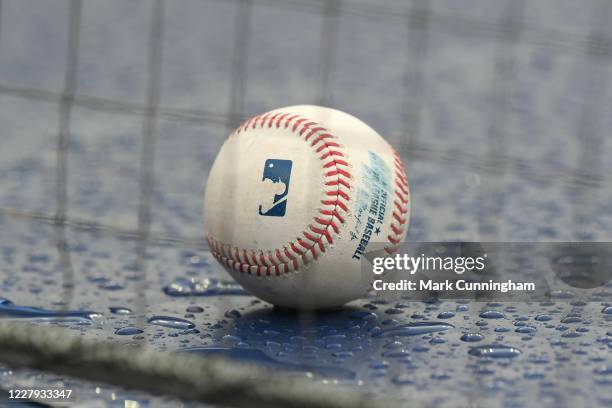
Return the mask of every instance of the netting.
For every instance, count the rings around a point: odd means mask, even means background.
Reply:
[[[73,291],[74,271],[66,240],[66,228],[90,231],[103,231],[137,240],[138,270],[144,277],[147,269],[146,252],[151,243],[206,248],[203,237],[151,232],[155,158],[157,154],[160,119],[184,123],[222,125],[229,131],[253,112],[245,111],[245,98],[249,85],[247,71],[253,13],[262,8],[280,8],[319,15],[322,21],[317,40],[320,78],[313,103],[333,105],[335,97],[331,91],[338,76],[338,21],[349,15],[406,26],[408,35],[403,41],[404,47],[393,51],[405,55],[404,77],[401,87],[403,100],[400,136],[396,148],[409,162],[414,158],[470,168],[484,180],[479,217],[481,231],[493,231],[499,219],[495,216],[500,206],[495,181],[506,173],[534,180],[554,179],[565,186],[579,190],[574,212],[577,219],[583,216],[592,192],[606,183],[601,119],[605,117],[607,73],[601,66],[609,64],[612,53],[612,44],[606,34],[610,3],[604,0],[596,2],[591,12],[590,32],[585,35],[537,25],[526,20],[527,1],[503,1],[497,19],[475,17],[438,10],[433,3],[415,0],[406,5],[401,2],[397,6],[336,0],[316,1],[236,0],[232,58],[229,103],[224,114],[197,109],[162,106],[160,102],[167,2],[160,0],[151,1],[146,70],[142,74],[146,79],[146,99],[141,103],[80,94],[77,85],[83,0],[70,0],[69,5],[69,24],[66,37],[67,49],[62,92],[22,87],[8,83],[0,83],[0,94],[52,104],[57,107],[58,123],[55,157],[56,181],[55,213],[33,212],[16,208],[0,207],[0,215],[48,223],[56,227],[57,247],[64,270],[64,305],[70,305]],[[104,223],[99,220],[73,217],[67,204],[67,184],[72,172],[69,163],[72,113],[75,107],[137,118],[141,121],[137,228],[133,229]],[[555,168],[508,153],[513,135],[507,132],[517,80],[517,50],[524,46],[539,46],[563,50],[584,61],[586,79],[580,96],[581,108],[575,126],[575,138],[579,140],[576,164]],[[450,150],[428,143],[423,136],[423,109],[428,90],[426,78],[432,35],[437,33],[494,41],[494,52],[488,68],[492,73],[490,85],[490,111],[487,115],[485,155],[478,155],[466,150]],[[35,340],[28,331],[33,329],[14,326],[0,334],[14,333],[6,345],[26,342],[40,353],[42,359],[43,347],[49,347],[50,359],[59,346],[58,338],[48,342]],[[104,363],[120,371],[120,359],[138,358],[113,348],[114,357]],[[262,388],[260,383],[245,380],[245,399],[252,392],[273,392]],[[224,367],[216,363],[183,369],[204,370],[214,377]],[[209,383],[203,377],[196,386],[201,393],[193,397],[207,400]],[[0,348],[4,361],[19,365],[13,355]],[[354,399],[335,400],[337,406],[358,406]],[[156,370],[163,374],[175,370],[160,363]],[[290,402],[274,393],[275,403],[284,404]],[[235,392],[230,388],[212,389],[212,393]],[[84,346],[78,356],[83,359],[91,350]],[[86,370],[73,370],[69,374],[85,376]],[[140,297],[138,310],[144,310],[146,299]],[[0,2],[0,39],[2,34],[2,2]],[[143,382],[132,385],[147,390],[147,385]],[[326,403],[310,400],[304,394],[305,403]],[[164,383],[168,377],[151,379]],[[42,369],[50,368],[51,364],[36,366]],[[285,392],[294,393],[289,384]],[[262,403],[271,401],[262,396]],[[35,336],[46,336],[38,331]]]

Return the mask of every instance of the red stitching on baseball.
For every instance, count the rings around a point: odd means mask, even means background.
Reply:
[[[287,116],[291,114],[288,113],[283,113],[285,114],[280,115],[276,122],[276,128],[279,128],[280,126],[281,121]]]
[[[254,116],[256,117],[251,118],[244,123],[244,125],[239,128],[242,131],[246,131],[246,130],[249,126],[253,120],[254,120],[259,117],[258,116]]]
[[[287,257],[292,261],[295,261],[295,257],[290,253],[287,247],[284,247],[284,252]]]
[[[343,202],[336,200],[322,200],[321,203],[325,205],[332,205],[337,206],[343,209],[343,211],[348,212],[348,208]]]
[[[318,255],[317,251],[316,251],[314,246],[313,246],[310,251],[314,259],[316,260],[318,259]]]
[[[334,186],[340,184],[349,189],[351,188],[349,183],[342,179],[337,179],[337,180],[326,182],[325,185],[330,186]]]
[[[397,221],[400,225],[402,225],[406,223],[406,218],[403,218],[395,212],[393,212],[393,216]]]
[[[402,184],[400,183],[396,183],[396,185],[401,191],[404,195],[408,195],[409,193],[408,189]]]
[[[257,255],[255,251],[254,251],[250,253],[250,261],[251,265],[255,265],[260,266],[262,265],[259,263]]]
[[[397,169],[395,173],[398,179],[403,185],[407,185],[407,180],[405,178]]]
[[[293,132],[295,132],[297,128],[302,122],[307,121],[306,117],[301,119],[297,120],[292,129]]]
[[[297,240],[300,245],[301,246],[305,249],[307,250],[311,248],[312,246],[305,242],[300,238],[297,239]]]
[[[331,244],[334,242],[332,237],[328,230],[319,228],[313,225],[310,226],[311,231],[322,235],[325,236],[326,239],[329,244]]]
[[[391,235],[388,235],[388,242],[389,240],[392,244],[397,245],[401,242],[400,240],[396,238]]]
[[[405,214],[407,213],[407,209],[400,204],[396,199],[394,202],[394,203],[396,207],[401,214]]]
[[[291,250],[298,255],[301,256],[305,253],[299,249],[295,244],[293,241],[290,245]],[[301,244],[301,242],[297,241]]]
[[[304,132],[310,128],[310,126],[315,125],[316,125],[316,122],[309,122],[302,126],[304,127],[299,131],[299,135],[302,136]]]
[[[331,220],[327,220],[317,217],[315,217],[316,222],[322,225],[329,226],[331,226],[335,233],[339,233],[339,229],[337,225],[330,219]]]
[[[408,202],[407,197],[403,196],[399,191],[395,190],[395,194],[398,199],[399,197],[400,202],[405,205],[409,203]]]
[[[320,156],[320,160],[324,160],[331,156],[337,156],[344,157],[343,153],[338,151],[332,150],[331,150],[324,154],[325,155]]]
[[[269,266],[267,262],[266,261],[265,256],[263,252],[260,253],[260,258],[261,264],[266,265],[264,266]]]
[[[391,224],[390,227],[395,234],[397,235],[401,235],[404,231],[402,228],[398,228],[395,224]]]
[[[273,273],[277,276],[297,270],[301,264],[309,263],[309,253],[315,259],[326,251],[324,240],[330,246],[334,241],[333,235],[340,232],[339,225],[345,223],[344,213],[348,212],[349,194],[339,188],[352,189],[351,182],[350,166],[345,157],[342,146],[336,142],[336,137],[318,123],[296,114],[278,112],[273,114],[267,113],[250,118],[237,128],[235,134],[258,128],[280,128],[289,129],[310,145],[319,156],[323,168],[330,170],[325,173],[324,187],[329,188],[322,193],[329,198],[320,201],[326,207],[318,211],[323,218],[317,215],[302,234],[302,238],[298,238],[282,248],[277,248],[266,253],[259,250],[247,250],[221,243],[211,237],[207,239],[213,255],[221,262],[231,268],[242,273],[271,276]]]
[[[409,190],[408,183],[404,167],[399,156],[395,150],[393,150],[395,170],[395,184],[396,190],[394,191],[396,198],[393,203],[395,207],[392,212],[392,217],[390,226],[391,232],[386,239],[393,245],[385,247],[385,251],[390,254],[394,253],[401,242],[406,231],[406,227],[402,227],[407,223],[407,218],[402,216],[408,212],[409,198]]]
[[[331,211],[327,210],[320,210],[320,213],[326,215],[338,218],[342,224],[343,223],[346,222],[345,221],[343,217],[335,210]]]
[[[336,159],[326,163],[324,166],[324,168],[328,168],[334,166],[342,165],[343,166],[347,166],[349,165],[346,161],[338,159]]]
[[[307,232],[305,231],[304,230],[303,235],[304,237],[313,242],[316,242],[318,239]]]
[[[334,142],[326,142],[315,151],[318,153],[327,148],[334,147],[341,147],[341,145]]]
[[[268,253],[268,255],[267,255],[269,263],[270,263],[274,266],[278,266],[278,261],[273,257],[272,253]]]
[[[327,130],[325,128],[321,127],[314,127],[314,128],[310,130],[310,131],[304,138],[307,142],[311,136],[316,133],[323,130]],[[301,135],[302,133],[305,129],[300,132]]]
[[[289,125],[294,119],[299,117],[299,115],[294,115],[292,116],[286,120],[285,127],[286,128],[288,128]]]
[[[348,201],[349,199],[349,195],[344,192],[340,190],[336,190],[334,191],[330,191],[326,192],[326,195],[329,196],[338,196],[343,198]]]
[[[324,133],[320,135],[316,139],[311,142],[311,146],[314,146],[320,142],[327,139],[334,138],[334,136],[328,133]]]
[[[336,169],[331,171],[325,174],[326,177],[330,177],[335,176],[340,174],[341,175],[345,177],[350,178],[350,173],[349,173],[344,170],[338,168]]]
[[[257,118],[253,121],[252,128],[253,129],[255,129],[257,126],[258,121],[260,121],[261,119],[262,122],[266,120],[264,119],[270,114],[268,113],[262,116],[257,116]]]
[[[271,128],[272,126],[273,121],[276,117],[280,115],[280,113],[277,113],[273,115],[269,118],[268,123],[268,128]],[[265,122],[264,125],[265,127]]]

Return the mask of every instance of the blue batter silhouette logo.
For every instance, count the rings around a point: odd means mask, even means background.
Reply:
[[[292,160],[271,159],[267,159],[264,165],[263,176],[262,180],[265,193],[266,201],[259,205],[259,214],[263,216],[269,216],[282,217],[285,215],[287,203],[287,196],[288,192],[292,166]]]

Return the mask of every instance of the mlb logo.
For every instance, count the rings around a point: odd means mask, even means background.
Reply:
[[[262,181],[262,187],[264,190],[264,196],[269,198],[264,203],[259,204],[259,215],[265,216],[284,217],[287,205],[287,195],[288,195],[292,164],[292,160],[271,159],[267,159],[264,165]]]

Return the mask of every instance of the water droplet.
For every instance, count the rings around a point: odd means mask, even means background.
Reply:
[[[457,311],[455,312],[465,312],[469,310],[469,306],[464,304],[459,304],[461,305],[457,305],[455,310]]]
[[[499,333],[503,333],[511,331],[510,330],[510,329],[506,327],[498,327],[497,329],[496,327],[494,331]]]
[[[564,324],[573,323],[578,323],[582,322],[582,319],[580,317],[576,316],[568,316],[560,320],[561,323],[566,323]]]
[[[522,353],[519,349],[510,346],[499,344],[492,344],[490,345],[486,345],[474,347],[469,350],[469,354],[475,356],[480,357],[503,358],[512,358],[516,357]]]
[[[225,313],[224,316],[228,318],[236,319],[241,317],[241,313],[237,310],[233,309],[235,310],[230,310]]]
[[[98,287],[99,288],[103,290],[114,291],[116,291],[124,289],[123,285],[117,282],[113,281],[107,281],[109,282],[104,282],[99,284]]]
[[[568,290],[554,290],[549,292],[549,294],[551,298],[556,299],[569,299],[574,297],[574,293]]]
[[[116,336],[117,335],[136,335],[144,332],[143,330],[135,327],[123,327],[125,328],[120,328],[115,331]]]
[[[545,377],[544,373],[543,373],[539,371],[528,371],[524,373],[523,377],[526,379],[541,379]]]
[[[446,380],[450,378],[450,376],[448,373],[442,372],[435,372],[430,375],[430,378],[436,380],[441,381]]]
[[[594,369],[594,372],[599,375],[604,375],[609,376],[607,375],[612,375],[612,366],[602,366]]]
[[[51,259],[49,255],[47,254],[31,254],[29,258],[30,262],[35,263],[48,263],[50,260]]]
[[[392,382],[397,385],[409,385],[414,384],[414,380],[413,376],[404,374],[392,378]]]
[[[394,350],[390,351],[386,351],[382,353],[382,357],[389,358],[402,358],[407,357],[411,354],[407,351],[403,350]]]
[[[607,306],[602,309],[602,313],[605,314],[612,315],[612,305],[608,306]]]
[[[535,327],[531,326],[521,326],[516,329],[515,332],[523,334],[532,334],[537,332],[537,330]]]
[[[384,369],[389,367],[389,363],[388,362],[383,360],[384,361],[376,361],[369,364],[369,367],[373,369]]]
[[[231,334],[227,334],[222,337],[222,340],[226,342],[237,343],[241,342],[242,340],[243,339],[238,336],[232,335]]]
[[[89,311],[57,311],[44,309],[35,307],[23,306],[19,306],[6,299],[0,299],[0,318],[13,318],[34,319],[49,320],[76,321],[86,323],[90,323],[96,318],[102,316],[100,313]]]
[[[552,320],[552,317],[549,315],[544,314],[540,314],[540,315],[535,316],[535,320],[537,321],[541,321],[543,322]]]
[[[370,322],[375,320],[379,317],[375,314],[377,313],[369,312],[366,310],[359,310],[354,312],[349,315],[352,319],[357,319],[361,320],[365,322]]]
[[[185,319],[167,316],[154,316],[148,319],[148,323],[164,327],[179,329],[190,329],[195,327],[194,323]]]
[[[395,336],[412,336],[444,331],[454,327],[453,325],[442,322],[411,322],[411,323],[400,325],[385,329],[380,332],[372,335],[373,337],[384,336],[388,337]]]
[[[488,310],[479,314],[479,317],[489,319],[497,319],[504,318],[505,316],[502,312],[494,310]]]
[[[447,312],[443,312],[439,313],[437,317],[440,319],[447,319],[451,318],[455,316],[455,313],[454,313],[450,311],[445,311]]]
[[[586,327],[578,327],[577,329],[576,327],[576,332],[585,333],[589,332],[590,330]]]
[[[368,330],[369,331],[373,337],[376,337],[382,334],[380,333],[383,333],[383,330],[378,326],[375,326]]]
[[[459,339],[465,342],[476,342],[484,340],[484,336],[478,333],[464,333]]]
[[[164,293],[170,296],[205,296],[228,295],[249,295],[238,283],[231,281],[220,281],[213,278],[195,279],[197,278],[178,278],[167,286],[163,288]]]
[[[323,337],[323,340],[328,341],[342,341],[347,339],[346,335],[342,334],[334,334],[332,335],[328,335]]]
[[[121,315],[128,315],[132,314],[132,310],[126,307],[109,307],[110,312],[114,314]]]
[[[349,317],[355,319],[359,319],[364,321],[368,321],[377,319],[377,315],[375,313],[363,310],[359,310],[361,311],[355,311],[350,314]]]

